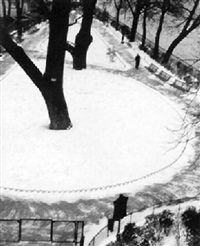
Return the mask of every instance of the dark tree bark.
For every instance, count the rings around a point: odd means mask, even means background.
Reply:
[[[6,17],[7,15],[6,9],[6,5],[5,0],[2,0],[3,16],[5,20]]]
[[[71,128],[71,122],[68,113],[67,107],[64,96],[62,84],[63,80],[63,76],[64,60],[65,52],[66,36],[68,28],[68,17],[70,9],[70,0],[54,0],[53,3],[52,12],[50,20],[50,32],[48,50],[46,65],[46,70],[44,76],[40,71],[29,58],[25,53],[23,49],[14,42],[6,31],[0,25],[0,37],[1,35],[0,43],[6,50],[16,61],[22,68],[27,74],[40,91],[46,103],[49,115],[50,121],[50,129],[59,130],[67,129]]]
[[[162,62],[164,63],[162,64],[166,64],[169,60],[174,50],[181,41],[198,26],[200,26],[200,20],[199,23],[197,26],[192,26],[190,29],[186,30],[185,31],[180,33],[177,38],[173,40],[173,41],[168,48],[165,54]]]
[[[65,48],[68,29],[69,19],[70,4],[70,0],[54,0],[53,3],[51,14],[49,21],[50,28],[48,48],[46,63],[46,68],[44,76],[46,84],[42,92],[48,107],[49,115],[51,120],[50,129],[66,129],[71,127],[71,122],[68,113],[67,107],[64,96],[63,91],[63,76],[65,53]]]
[[[137,30],[140,14],[140,12],[135,12],[133,16],[133,20],[131,30],[130,37],[130,41],[133,42],[135,41],[136,37]]]
[[[158,28],[156,33],[155,42],[153,53],[153,58],[156,59],[159,57],[159,50],[160,36],[161,34],[164,21],[165,15],[167,12],[167,6],[169,2],[169,0],[164,0],[163,2],[161,15],[160,18]]]
[[[63,89],[58,82],[53,82],[50,80],[46,78],[44,78],[43,82],[44,84],[42,90],[42,94],[45,100],[48,110],[50,121],[50,126],[49,128],[53,130],[61,130],[70,129],[72,126],[71,121],[69,117],[67,106],[65,99],[64,92],[63,94]]]
[[[144,6],[145,0],[138,0],[135,2],[134,9],[133,8],[132,2],[130,0],[126,0],[128,4],[130,10],[133,16],[133,20],[130,34],[130,41],[133,42],[135,41],[136,37],[137,29],[140,15],[142,10]]]
[[[170,45],[165,54],[162,62],[164,64],[168,62],[171,55],[176,46],[187,36],[187,33],[182,33],[174,40],[173,41]]]
[[[116,27],[115,25],[116,30],[119,30],[119,20],[120,12],[122,8],[122,6],[123,0],[119,0],[119,2],[118,4],[116,0],[114,0],[114,2],[116,10]]]
[[[143,24],[142,22],[143,30],[142,41],[141,48],[144,49],[146,44],[146,33],[147,19],[147,7],[144,8],[143,19]]]
[[[21,67],[26,73],[32,81],[38,88],[41,92],[41,88],[43,77],[42,73],[40,71],[35,65],[29,58],[24,51],[22,47],[17,45],[12,39],[5,29],[4,30],[2,26],[0,26],[0,35],[2,38],[0,39],[0,43],[5,49],[13,58]]]
[[[21,24],[22,19],[22,15],[23,5],[24,1],[22,0],[16,0],[16,7],[17,19],[16,24],[17,28],[17,32],[19,40],[20,40],[20,37],[21,39],[23,33],[22,28],[22,22]]]
[[[73,55],[73,68],[77,70],[85,69],[87,66],[86,57],[87,59],[87,53],[89,46],[93,40],[91,34],[91,28],[93,17],[93,15],[96,3],[97,0],[83,0],[83,17],[80,30],[76,37],[75,42],[75,46],[73,50],[72,57]]]
[[[195,14],[196,13],[199,6],[200,0],[195,0],[194,5],[188,17],[182,30],[179,34],[173,41],[168,48],[165,54],[162,63],[163,61],[163,65],[164,64],[168,63],[169,59],[177,45],[190,33],[198,27],[200,26],[200,15],[199,13]]]
[[[11,0],[8,0],[8,7],[7,16],[9,16],[10,18],[11,12],[11,4],[12,6]]]

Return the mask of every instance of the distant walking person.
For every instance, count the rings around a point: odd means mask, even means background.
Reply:
[[[139,54],[137,54],[135,58],[135,68],[138,69],[139,67],[141,58]]]

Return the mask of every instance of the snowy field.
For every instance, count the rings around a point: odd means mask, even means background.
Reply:
[[[112,48],[112,46],[107,43],[98,33],[95,29],[92,29],[91,36],[92,34],[93,40],[93,41],[90,46],[87,55],[87,65],[93,65],[111,69],[118,69],[122,70],[126,69],[130,67],[123,59],[123,58],[116,53],[116,55],[113,62],[110,61],[110,58],[108,54],[107,56],[108,50],[108,48]],[[71,26],[69,29],[67,41],[74,43],[75,41],[75,37],[79,30],[80,26],[78,23],[77,25]],[[42,52],[46,52],[47,47],[48,39],[44,39],[36,48]],[[68,62],[72,62],[72,58],[70,54],[66,51],[66,59]]]
[[[67,64],[65,68],[64,89],[70,115],[73,125],[72,130],[60,131],[53,131],[48,129],[49,121],[45,104],[39,92],[23,71],[17,66],[5,76],[1,84],[1,129],[2,141],[1,150],[2,154],[1,169],[1,187],[15,188],[12,190],[2,189],[1,194],[18,195],[25,198],[31,198],[45,200],[66,200],[70,201],[82,197],[93,197],[122,192],[133,192],[145,185],[154,183],[167,181],[177,172],[186,165],[188,160],[193,153],[191,145],[186,148],[185,155],[180,155],[185,146],[184,142],[176,146],[177,140],[182,132],[178,130],[182,123],[182,113],[178,106],[168,100],[155,91],[135,80],[103,71],[103,67],[108,67],[125,69],[126,65],[121,57],[112,64],[106,55],[107,46],[96,34],[95,43],[91,48],[88,57],[88,64],[102,66],[102,71],[89,69],[82,71],[75,71]],[[169,168],[145,179],[141,178],[168,166]],[[35,60],[36,64],[42,69],[44,68],[44,60]],[[95,191],[90,188],[104,187]],[[45,41],[39,47],[45,48]],[[19,192],[15,189],[20,189],[25,191]],[[26,190],[35,190],[27,192]]]

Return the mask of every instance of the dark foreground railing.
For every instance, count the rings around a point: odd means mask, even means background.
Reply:
[[[9,243],[15,243],[26,242],[36,242],[63,243],[72,245],[83,246],[84,244],[84,222],[82,221],[53,220],[49,219],[21,219],[17,220],[13,219],[0,219],[0,246],[2,242],[6,243],[5,245]]]

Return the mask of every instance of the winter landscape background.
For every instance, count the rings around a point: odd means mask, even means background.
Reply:
[[[72,71],[70,56],[66,56],[64,89],[73,125],[72,130],[55,132],[48,129],[48,115],[40,94],[21,69],[15,64],[2,76],[1,87],[1,148],[2,152],[1,163],[1,218],[13,218],[32,217],[41,218],[83,219],[87,222],[86,231],[86,244],[106,222],[105,215],[112,213],[112,203],[120,193],[128,194],[128,211],[131,212],[138,209],[150,207],[159,203],[179,199],[182,203],[190,196],[192,200],[181,206],[192,205],[199,206],[199,179],[200,175],[199,160],[194,162],[199,146],[197,140],[188,142],[188,138],[192,138],[196,134],[194,129],[185,135],[186,128],[182,127],[185,119],[185,106],[191,102],[197,93],[181,96],[169,87],[161,83],[149,73],[146,74],[145,66],[152,61],[136,48],[130,51],[134,61],[134,57],[139,51],[142,58],[141,66],[139,72],[133,69],[122,56],[118,54],[114,62],[110,61],[107,51],[111,46],[97,30],[93,29],[94,41],[89,49],[88,58],[88,69],[83,71]],[[31,42],[27,51],[33,58],[39,68],[44,68],[45,49],[47,44],[45,23],[35,35],[36,42]],[[153,80],[158,85],[155,90],[145,85],[143,81],[144,77],[149,82]],[[79,25],[72,27],[69,34],[72,41]],[[27,40],[34,39],[27,34]],[[178,144],[180,136],[184,136]],[[135,79],[139,76],[141,80]],[[140,212],[139,217],[143,216]]]

